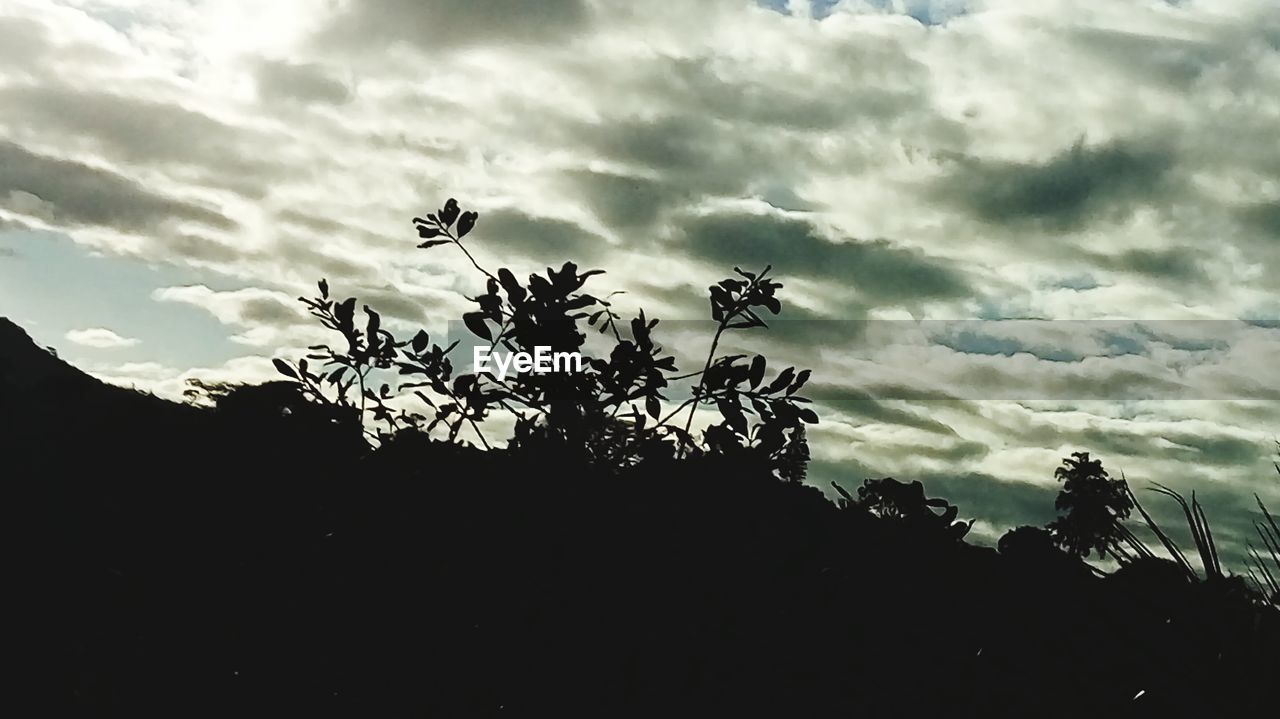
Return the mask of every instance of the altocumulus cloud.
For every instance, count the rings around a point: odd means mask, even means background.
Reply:
[[[1273,142],[1280,85],[1280,12],[1272,0],[1052,0],[771,2],[688,0],[643,4],[618,0],[476,1],[13,0],[0,7],[0,229],[60,231],[88,248],[187,273],[139,290],[171,311],[212,315],[232,340],[224,366],[198,370],[222,378],[262,377],[271,357],[310,343],[310,323],[293,302],[321,277],[406,324],[454,316],[477,287],[463,259],[447,252],[417,253],[408,220],[453,194],[483,213],[472,243],[482,262],[530,271],[568,258],[610,271],[600,282],[626,291],[627,308],[664,308],[687,320],[706,305],[696,296],[733,262],[776,264],[787,284],[783,302],[806,320],[957,318],[1275,319],[1280,242],[1280,146]],[[1064,370],[1052,346],[1021,358],[1029,377],[1053,370],[1069,376],[1053,401],[873,399],[866,374],[828,334],[805,323],[764,338],[764,351],[814,366],[814,381],[829,391],[828,420],[815,432],[816,480],[889,473],[928,478],[976,514],[993,485],[1019,488],[984,518],[993,529],[1042,517],[1030,508],[1053,494],[1052,468],[1065,451],[1095,448],[1134,479],[1215,488],[1212,500],[1229,509],[1255,490],[1279,503],[1264,460],[1280,414],[1271,403],[1109,401],[1099,387],[1133,388],[1133,359]],[[903,349],[899,365],[963,353],[987,362],[984,348],[950,342]],[[193,368],[172,366],[161,372],[115,372],[174,395]],[[1221,370],[1234,387],[1258,368],[1252,354],[1225,353]],[[971,397],[977,374],[938,388],[938,397]],[[1131,354],[1179,351],[1144,345]]]

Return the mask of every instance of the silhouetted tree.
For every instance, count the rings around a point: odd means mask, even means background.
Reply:
[[[1075,452],[1055,470],[1055,478],[1063,482],[1063,488],[1058,495],[1054,505],[1061,515],[1047,526],[1058,546],[1075,556],[1086,557],[1095,552],[1101,557],[1108,555],[1117,556],[1117,550],[1126,535],[1120,522],[1129,516],[1135,506],[1125,480],[1111,478],[1103,467],[1100,460],[1091,459],[1088,452]]]

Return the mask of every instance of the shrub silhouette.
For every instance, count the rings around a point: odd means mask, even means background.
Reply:
[[[957,522],[958,508],[943,499],[926,497],[922,483],[915,481],[904,483],[892,478],[868,479],[857,490],[857,498],[853,497],[837,484],[833,485],[842,498],[841,506],[848,509],[861,510],[876,518],[897,526],[916,536],[925,537],[940,537],[955,541],[962,540],[972,526],[972,522]]]
[[[1061,551],[1049,531],[1040,527],[1026,526],[1021,526],[1010,530],[1003,535],[998,542],[997,549],[1001,555],[1027,560],[1038,560],[1053,553]]]
[[[592,465],[616,471],[646,460],[707,454],[756,457],[782,479],[802,480],[808,452],[803,426],[819,419],[799,393],[811,372],[786,366],[768,380],[765,356],[722,355],[717,352],[724,333],[768,327],[762,316],[782,310],[769,266],[756,273],[734,267],[735,275],[709,287],[711,317],[717,325],[702,369],[681,375],[654,335],[660,321],[643,313],[625,321],[609,298],[585,292],[585,284],[603,270],[582,271],[572,262],[521,281],[506,267],[492,272],[481,265],[463,242],[477,224],[478,216],[451,199],[437,212],[413,220],[424,250],[449,245],[462,253],[483,279],[484,292],[470,299],[477,308],[461,316],[466,328],[493,349],[531,353],[542,346],[554,353],[584,351],[584,325],[612,338],[613,346],[606,356],[584,355],[585,372],[522,373],[512,377],[456,372],[451,355],[458,342],[442,347],[423,329],[408,339],[399,339],[382,326],[380,314],[364,305],[364,319],[357,325],[356,298],[333,299],[327,281],[320,280],[318,297],[300,299],[324,326],[341,334],[346,346],[316,345],[297,365],[276,359],[278,372],[296,382],[304,395],[316,403],[354,410],[379,429],[370,432],[377,442],[404,431],[428,432],[443,428],[447,442],[462,441],[467,430],[486,448],[492,446],[483,427],[494,411],[515,416],[511,447],[543,446],[586,458]],[[665,393],[674,381],[696,379],[690,398],[672,408],[664,407]],[[698,408],[709,408],[717,418],[698,439],[690,430]],[[407,395],[421,401],[423,412],[397,407]],[[377,379],[393,372],[400,378],[396,387]]]

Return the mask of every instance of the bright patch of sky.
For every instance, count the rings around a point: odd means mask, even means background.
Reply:
[[[108,357],[113,361],[151,361],[178,368],[218,365],[244,352],[229,341],[226,328],[209,314],[194,307],[154,301],[153,288],[208,282],[199,271],[167,265],[152,266],[119,256],[97,255],[60,233],[11,230],[0,232],[0,274],[0,316],[7,316],[28,331],[39,344],[57,347],[61,357],[74,363],[97,364],[105,358],[101,350],[65,341],[66,334],[85,328],[103,327],[138,341],[127,347],[112,348]]]

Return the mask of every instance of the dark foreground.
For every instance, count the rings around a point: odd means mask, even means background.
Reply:
[[[214,411],[175,405],[103,385],[52,359],[0,322],[0,469],[21,513],[19,555],[33,577],[19,589],[36,600],[42,704],[56,714],[278,716],[692,715],[1077,717],[1082,716],[1269,716],[1275,711],[1280,631],[1277,615],[1214,585],[1191,585],[1156,564],[1100,580],[1066,557],[1011,556],[918,532],[831,503],[816,489],[784,483],[723,460],[645,466],[623,477],[606,477],[551,452],[487,453],[408,440],[369,454],[356,433],[296,412],[282,417],[284,399],[267,397]]]

